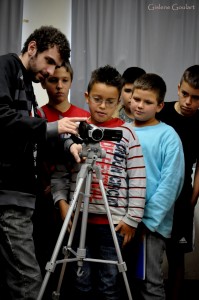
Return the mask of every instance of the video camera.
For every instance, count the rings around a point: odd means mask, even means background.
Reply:
[[[123,136],[122,130],[108,129],[101,128],[96,126],[92,124],[88,124],[87,122],[83,121],[79,123],[79,135],[81,139],[82,139],[84,143],[96,143],[102,140],[115,141],[120,141]]]

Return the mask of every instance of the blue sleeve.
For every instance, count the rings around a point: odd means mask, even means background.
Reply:
[[[185,170],[184,157],[183,149],[181,141],[177,134],[172,130],[164,135],[163,143],[159,146],[161,150],[160,152],[162,164],[160,172],[160,177],[155,192],[151,194],[150,199],[147,199],[147,205],[145,208],[145,217],[151,220],[146,224],[152,232],[156,231],[159,226],[164,220],[169,211],[171,211],[173,206],[181,191],[184,181],[184,174]],[[151,188],[148,185],[146,189]],[[152,159],[158,159],[156,157]]]

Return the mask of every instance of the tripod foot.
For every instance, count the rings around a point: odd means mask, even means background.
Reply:
[[[60,295],[61,294],[55,291],[52,293],[52,299],[55,300],[59,299]]]
[[[77,271],[77,276],[80,277],[83,275],[84,271],[81,270],[81,267],[79,267]]]

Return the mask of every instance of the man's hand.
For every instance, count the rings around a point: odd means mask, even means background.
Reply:
[[[59,120],[58,121],[58,132],[59,134],[68,133],[76,135],[78,134],[78,129],[79,123],[77,122],[85,121],[88,119],[85,117],[75,117],[67,118],[69,117],[65,117]]]

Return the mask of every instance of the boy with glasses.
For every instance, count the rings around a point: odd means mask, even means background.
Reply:
[[[93,71],[90,79],[85,97],[89,107],[90,115],[88,119],[88,123],[107,129],[122,130],[123,136],[120,141],[110,141],[100,140],[100,147],[107,152],[105,158],[98,158],[96,164],[101,167],[102,177],[106,194],[119,244],[122,249],[134,236],[137,227],[142,219],[145,203],[145,181],[146,183],[144,161],[141,148],[136,135],[131,125],[124,122],[118,118],[113,118],[112,116],[119,102],[122,85],[121,76],[116,69],[108,65]],[[89,203],[89,210],[86,237],[86,257],[117,261],[118,260],[103,199],[95,173],[93,173]],[[73,265],[72,272],[74,281],[75,291],[75,299],[95,299],[93,298],[119,300],[121,296],[121,281],[120,274],[116,265],[105,263],[96,263],[84,261],[82,269],[83,275],[77,277],[77,263]],[[71,199],[75,190],[77,176],[82,164],[75,164],[73,171],[71,185]],[[74,242],[74,248],[78,247],[80,230],[76,230]]]

